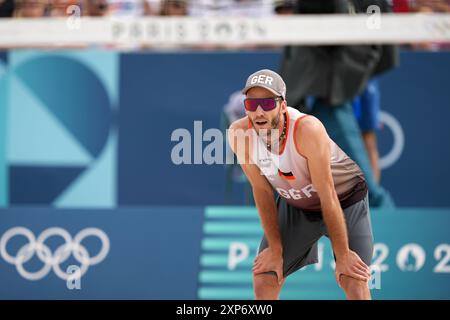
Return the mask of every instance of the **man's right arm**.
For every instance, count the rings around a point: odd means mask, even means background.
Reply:
[[[234,132],[238,131],[234,122],[230,127],[228,133],[228,138],[231,148],[236,155],[240,164],[252,187],[255,203],[260,216],[262,226],[270,248],[277,253],[282,253],[282,246],[277,217],[277,211],[273,191],[271,186],[267,180],[262,174],[259,168],[255,164],[251,163],[249,155],[249,143],[244,146],[237,140],[243,138]]]

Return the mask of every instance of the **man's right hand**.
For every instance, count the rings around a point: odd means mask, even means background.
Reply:
[[[282,284],[283,280],[283,259],[281,250],[274,250],[269,247],[260,252],[255,259],[252,271],[254,274],[258,274],[272,271],[277,274],[277,279],[279,284]]]

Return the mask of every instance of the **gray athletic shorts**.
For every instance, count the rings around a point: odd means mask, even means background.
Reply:
[[[324,235],[328,237],[327,229],[321,212],[306,212],[298,208],[290,206],[282,197],[278,197],[277,201],[278,213],[278,221],[283,247],[283,258],[284,262],[283,271],[285,277],[307,265],[317,263],[318,261],[318,253],[317,242]],[[368,194],[362,200],[348,207],[343,210],[347,227],[349,246],[352,251],[356,252],[365,263],[370,266],[373,253],[373,239],[368,200]],[[267,238],[264,236],[257,251],[260,252],[268,247]],[[271,274],[276,274],[273,272],[267,272]]]

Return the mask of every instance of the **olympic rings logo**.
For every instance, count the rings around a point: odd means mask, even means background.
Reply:
[[[109,252],[110,246],[110,242],[108,237],[105,232],[97,228],[87,228],[82,230],[72,239],[71,235],[64,229],[57,227],[49,228],[45,230],[36,238],[34,234],[28,229],[23,227],[14,227],[5,232],[0,239],[0,254],[6,262],[15,265],[18,272],[22,277],[28,280],[39,280],[45,277],[52,269],[58,277],[64,280],[73,279],[73,275],[62,271],[60,265],[66,261],[72,255],[81,264],[79,275],[80,278],[85,274],[90,266],[95,265],[103,261]],[[81,243],[86,237],[94,236],[100,239],[102,244],[99,253],[92,258],[87,250]],[[28,239],[28,243],[21,247],[15,257],[7,252],[7,245],[10,239],[17,236],[23,236]],[[35,272],[30,272],[24,269],[24,264],[32,258],[35,254],[44,264],[42,268]],[[58,236],[64,239],[65,243],[60,246],[53,252],[45,243],[47,239],[54,236]]]

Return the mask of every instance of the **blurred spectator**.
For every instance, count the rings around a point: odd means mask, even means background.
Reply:
[[[450,0],[392,0],[392,7],[394,13],[450,13]],[[450,42],[425,42],[421,43],[414,43],[410,45],[406,45],[407,48],[422,50],[450,50]]]
[[[232,1],[229,13],[233,16],[261,17],[273,15],[273,0],[236,0]]]
[[[392,0],[393,13],[423,12],[427,12],[448,13],[450,10],[450,1],[446,0]]]
[[[233,200],[232,198],[234,187],[240,184],[243,187],[244,193],[243,193],[245,205],[254,205],[254,201],[251,186],[241,168],[234,153],[232,152],[228,143],[226,144],[227,152],[226,151],[227,159],[225,166],[225,205],[233,204]],[[221,117],[221,130],[226,137],[226,131],[232,122],[245,116],[246,115],[244,105],[245,96],[239,89],[230,95],[229,100],[224,107]]]
[[[14,0],[0,0],[0,18],[12,17],[14,12],[14,7],[15,5]]]
[[[144,15],[144,0],[107,0],[108,4],[108,15],[120,17],[139,17]]]
[[[201,17],[212,16],[226,15],[229,13],[230,7],[233,1],[234,0],[199,0],[195,1],[190,1],[188,9],[188,14],[191,16]]]
[[[410,11],[421,12],[430,12],[443,13],[447,13],[450,11],[448,2],[444,0],[416,0],[410,4],[410,6],[412,10]]]
[[[392,9],[394,13],[408,13],[410,10],[410,0],[393,0],[392,3]]]
[[[410,4],[410,9],[412,12],[423,13],[450,13],[450,5],[448,1],[442,0],[416,0]],[[427,42],[423,43],[416,43],[411,46],[413,49],[426,50],[434,50],[432,51],[441,50],[450,50],[450,42]]]
[[[15,4],[14,15],[16,17],[33,18],[46,16],[47,10],[49,6],[49,0],[16,0]]]
[[[228,103],[224,106],[224,113],[229,123],[230,124],[237,120],[246,116],[244,105],[244,99],[247,97],[240,91],[242,90],[237,90],[230,95]]]
[[[379,165],[379,156],[376,132],[381,127],[380,118],[380,93],[378,80],[372,78],[368,83],[362,94],[355,98],[352,104],[355,116],[358,122],[369,159],[372,168],[373,176],[376,182],[380,184],[381,176],[381,171]]]
[[[143,8],[144,6],[144,15],[147,16],[156,16],[160,14],[161,6],[161,0],[145,0],[144,3]]]
[[[186,16],[188,12],[188,0],[163,0],[156,2],[153,0],[151,1],[153,2],[147,1],[146,10],[146,15],[155,15],[156,12],[153,10],[159,9],[158,14],[160,16]],[[168,51],[177,51],[185,49],[212,49],[211,47],[205,46],[175,45],[177,44],[160,44],[156,47],[155,48],[148,44],[141,46],[142,49],[154,49]]]
[[[198,0],[194,1],[189,1],[188,10],[188,15],[196,17],[230,16],[233,17],[265,17],[273,15],[273,0]],[[195,49],[210,50],[224,49],[229,50],[247,49],[266,48],[271,46],[264,45],[260,46],[250,45],[217,45],[203,44],[205,45],[196,46]]]
[[[394,205],[389,193],[376,182],[351,103],[355,97],[363,91],[370,77],[390,69],[396,64],[395,50],[388,50],[384,53],[383,47],[378,45],[340,45],[338,46],[288,46],[284,51],[282,66],[280,73],[286,82],[288,94],[287,98],[288,104],[294,107],[298,106],[301,111],[310,113],[320,119],[325,126],[331,138],[342,148],[344,152],[358,164],[364,173],[369,189],[370,205],[377,207],[390,207]],[[357,12],[365,12],[366,4],[359,0],[351,4],[346,0],[302,0],[297,3],[296,12],[304,14],[315,14],[334,13],[349,14],[353,9]],[[311,101],[311,110],[300,106],[305,105],[305,99]],[[370,1],[370,4],[376,4],[382,7],[385,0]]]
[[[194,16],[247,16],[258,17],[269,16],[273,14],[273,0],[197,0],[189,2],[189,15]]]
[[[186,0],[163,0],[161,1],[160,10],[160,15],[163,16],[186,16],[188,13],[188,4]]]
[[[53,0],[50,2],[49,11],[49,15],[53,17],[62,17],[67,16],[72,14],[72,12],[67,12],[67,11],[69,7],[74,5],[79,7],[81,11],[80,12],[82,16],[86,13],[82,12],[82,11],[85,6],[84,7],[83,1],[79,0]]]
[[[86,15],[95,17],[104,16],[108,14],[108,4],[107,0],[87,0],[86,5]]]
[[[276,14],[281,15],[290,15],[295,13],[296,0],[275,0],[274,3],[274,10]]]

